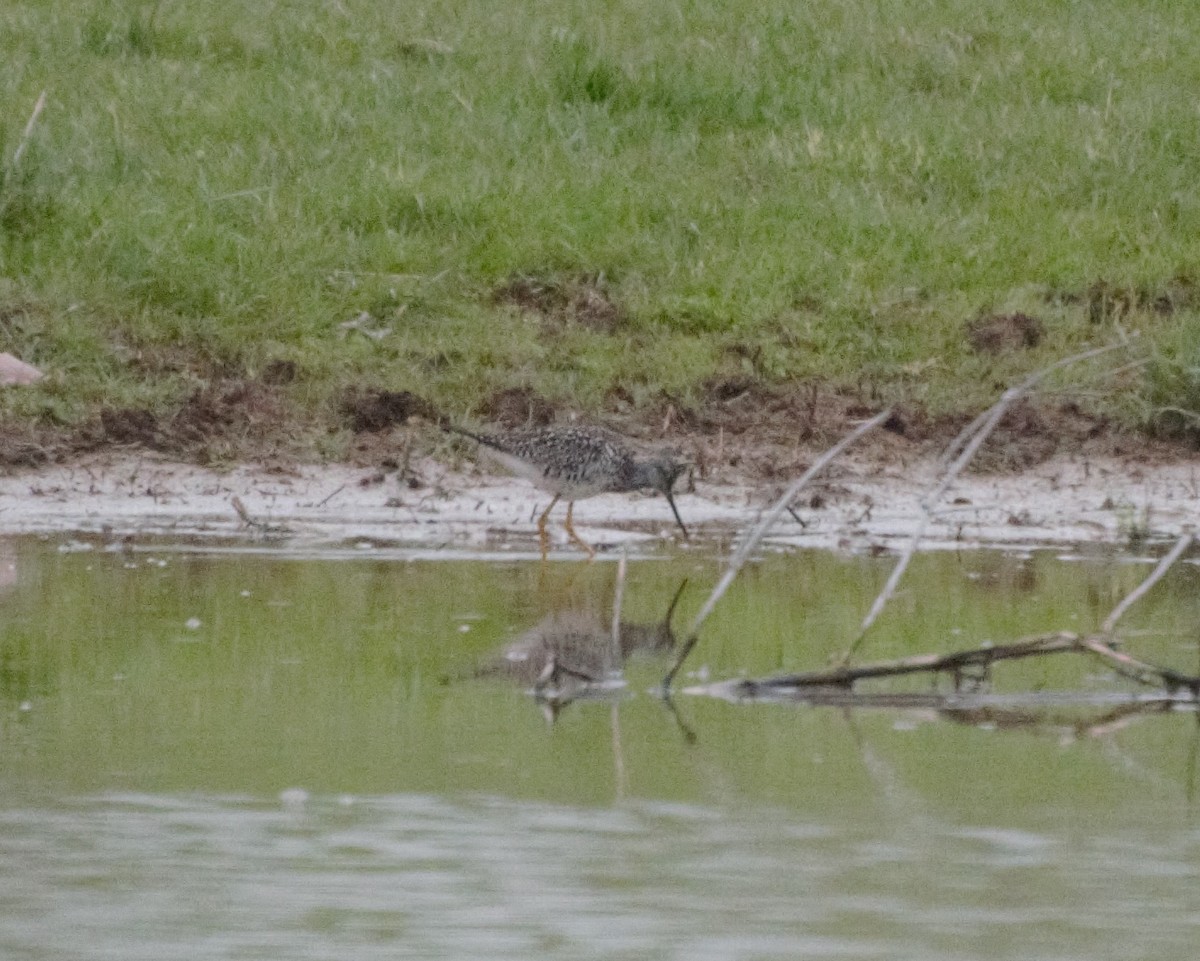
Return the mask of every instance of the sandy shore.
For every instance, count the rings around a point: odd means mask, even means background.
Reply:
[[[341,465],[300,466],[283,469],[249,465],[220,471],[143,456],[106,456],[0,477],[0,534],[50,533],[107,537],[252,538],[309,549],[378,546],[516,553],[536,550],[533,519],[547,498],[523,480],[451,471],[431,460],[416,466],[416,487],[392,475]],[[1173,537],[1200,521],[1200,462],[1199,458],[1152,466],[1094,459],[1058,459],[1017,475],[965,476],[950,490],[927,534],[928,547],[1124,544],[1134,536]],[[933,463],[894,467],[847,459],[832,466],[825,481],[801,496],[803,528],[785,514],[772,540],[789,545],[864,550],[892,547],[911,534],[920,518],[920,499],[937,477]],[[679,538],[665,500],[645,495],[610,495],[579,502],[575,525],[590,542],[647,552]],[[694,531],[693,546],[710,545],[753,521],[777,490],[700,482],[677,498],[684,519]],[[553,524],[556,552],[575,557],[559,524]]]

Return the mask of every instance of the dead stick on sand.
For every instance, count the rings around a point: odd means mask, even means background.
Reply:
[[[346,484],[342,484],[316,504],[318,508],[326,506],[328,502],[345,489]]]
[[[230,500],[230,504],[244,525],[254,530],[267,534],[278,534],[287,533],[289,529],[285,525],[273,524],[261,521],[252,516],[240,498],[235,494]]]
[[[722,577],[697,616],[675,662],[663,680],[662,687],[664,695],[668,694],[675,677],[697,642],[700,629],[753,551],[802,489],[814,479],[827,465],[868,432],[884,422],[891,416],[892,410],[888,408],[863,423],[817,459],[800,478],[795,481],[766,513],[748,535],[731,560]]]
[[[229,502],[243,524],[249,527],[256,527],[260,526],[260,522],[253,518],[244,504],[238,496],[234,495]]]
[[[859,633],[841,659],[842,664],[847,664],[895,591],[920,542],[933,515],[934,507],[995,428],[1010,407],[1051,373],[1066,366],[1127,346],[1127,340],[1069,356],[1035,373],[1018,385],[1007,390],[991,409],[978,417],[952,441],[944,456],[947,460],[958,447],[962,448],[936,485],[921,501],[921,517],[915,530],[888,579],[862,623]]]

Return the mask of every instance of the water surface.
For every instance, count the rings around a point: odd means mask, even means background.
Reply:
[[[487,563],[467,557],[420,561],[372,550],[313,556],[147,544],[126,552],[33,538],[3,545],[11,567],[0,608],[0,957],[25,958],[875,958],[1191,958],[1200,921],[1200,815],[1195,804],[1197,716],[1184,710],[1123,714],[1107,706],[1064,709],[1009,724],[919,711],[738,704],[680,694],[672,706],[647,693],[666,669],[667,655],[646,651],[627,664],[625,696],[572,703],[553,715],[529,696],[527,681],[491,671],[503,649],[554,623],[608,625],[616,564]],[[922,556],[862,656],[875,658],[1007,640],[1036,631],[1093,628],[1149,570],[1144,560],[1114,554],[1081,559],[979,552]],[[746,571],[709,623],[688,671],[712,678],[819,667],[841,650],[888,573],[890,559],[803,553],[767,557]],[[1195,673],[1200,603],[1197,565],[1180,564],[1128,618],[1124,634],[1136,654]],[[685,579],[676,622],[687,625],[719,574],[720,559],[682,555],[631,562],[622,607],[627,624],[657,624]],[[997,671],[996,690],[1127,692],[1100,667],[1064,658]]]

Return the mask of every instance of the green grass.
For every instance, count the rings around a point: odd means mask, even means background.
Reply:
[[[636,410],[704,403],[706,384],[736,375],[776,389],[815,381],[943,414],[978,410],[1001,385],[1066,353],[1139,329],[1151,366],[1090,404],[1132,425],[1197,435],[1200,295],[1156,306],[1155,299],[1200,277],[1200,133],[1193,92],[1200,87],[1200,22],[1186,4],[1157,0],[1046,4],[1023,0],[828,0],[824,2],[413,2],[287,0],[225,3],[11,0],[0,16],[0,326],[5,348],[51,373],[42,386],[0,396],[5,421],[73,429],[106,407],[143,407],[164,416],[213,377],[257,377],[272,360],[295,360],[300,375],[282,390],[294,415],[320,435],[336,422],[334,397],[353,382],[415,390],[464,415],[495,389],[527,385],[558,404],[601,416],[617,395]],[[567,285],[599,277],[621,320],[609,330],[547,320],[493,295],[520,275]],[[983,313],[1013,309],[1039,316],[1048,334],[1035,350],[980,357],[963,338],[964,324]],[[41,90],[49,99],[17,166],[10,160]],[[380,340],[340,327],[364,314]],[[1116,291],[1122,310],[1097,309],[1099,289]]]

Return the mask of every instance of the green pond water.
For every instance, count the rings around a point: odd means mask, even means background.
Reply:
[[[680,692],[669,705],[650,693],[671,660],[650,650],[628,662],[624,694],[548,709],[511,664],[494,671],[504,647],[561,629],[605,637],[617,564],[491,562],[461,554],[417,561],[397,549],[291,554],[264,546],[141,545],[130,551],[35,537],[0,544],[0,959],[672,958],[676,959],[882,958],[1194,959],[1200,927],[1200,804],[1197,800],[1197,714],[1187,710],[1125,711],[1104,700],[1131,688],[1095,663],[1067,656],[996,668],[995,691],[1081,691],[1096,694],[1096,704],[981,717],[915,710],[736,703]],[[1149,557],[945,552],[919,557],[859,659],[948,650],[1047,630],[1090,630],[1150,571]],[[821,667],[844,648],[886,577],[893,559],[815,553],[769,554],[743,572],[708,623],[680,683]],[[1121,623],[1130,652],[1196,674],[1200,631],[1200,566],[1181,562]],[[721,572],[721,557],[686,554],[629,561],[622,610],[630,638],[650,637],[683,582],[675,625],[685,629]],[[928,681],[911,681],[884,690],[928,690]]]

